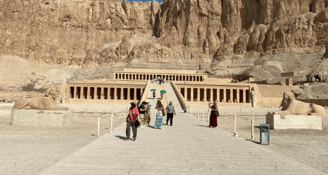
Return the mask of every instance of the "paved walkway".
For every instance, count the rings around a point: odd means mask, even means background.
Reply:
[[[264,146],[249,142],[241,138],[235,138],[230,134],[218,128],[208,128],[208,123],[196,119],[196,117],[191,115],[179,112],[174,118],[173,127],[165,125],[160,129],[154,129],[149,127],[138,130],[138,136],[136,141],[124,141],[126,124],[123,124],[115,129],[113,134],[106,134],[71,155],[45,170],[40,174],[55,175],[68,175],[82,174],[113,175],[130,174],[134,175],[155,174],[162,174],[191,175],[195,174],[204,175],[208,174],[225,175],[258,175],[262,174],[269,175],[316,175],[321,173],[278,154],[268,149]],[[153,112],[151,125],[155,123],[155,112]]]

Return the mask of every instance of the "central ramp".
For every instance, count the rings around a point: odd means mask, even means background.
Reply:
[[[171,100],[172,102],[172,103],[175,108],[176,112],[182,112],[182,108],[180,103],[170,83],[165,83],[164,85],[165,91],[167,91],[166,97],[167,99],[168,104]]]
[[[174,174],[179,175],[191,175],[195,174],[204,175],[212,174],[221,175],[257,175],[261,174],[280,175],[316,175],[323,174],[295,161],[285,157],[263,146],[234,137],[229,133],[217,128],[208,128],[207,122],[197,120],[196,117],[185,113],[177,113],[173,121],[174,126],[163,125],[162,129],[155,129],[148,127],[142,129],[138,129],[137,141],[124,141],[126,124],[125,123],[115,129],[113,134],[106,134],[42,172],[41,175],[90,175],[113,175],[130,174],[135,175],[139,174],[160,175]],[[155,121],[155,112],[152,112],[152,116],[151,124],[153,125]]]

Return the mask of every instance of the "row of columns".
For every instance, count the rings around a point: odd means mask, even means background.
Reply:
[[[219,102],[226,102],[245,103],[250,102],[249,95],[249,90],[244,88],[231,89],[223,88],[225,89],[215,88],[190,88],[186,87],[184,88],[180,88],[180,91],[184,97],[187,101],[193,101],[198,102],[205,101],[213,101],[214,99],[214,90],[216,90],[216,100]],[[188,89],[190,89],[190,99],[188,96]],[[203,99],[201,99],[201,90],[204,91],[202,95]],[[236,92],[235,98],[234,99],[234,89]],[[223,92],[222,97],[221,96],[221,92]],[[209,94],[207,94],[207,93],[209,89]],[[195,98],[194,94],[197,94]],[[208,96],[206,95],[209,95],[209,99],[207,98]],[[241,94],[240,92],[242,92],[242,96]],[[229,92],[229,97],[228,95]]]
[[[140,100],[136,98],[141,98],[141,96],[143,93],[144,89],[142,88],[128,88],[108,87],[91,87],[75,86],[70,86],[69,92],[71,100],[72,99],[94,99],[97,100],[97,99],[104,100],[105,98],[105,96],[107,96],[107,100]],[[124,89],[127,89],[127,95],[126,93],[127,99],[124,99]],[[98,91],[100,88],[100,98],[98,98]],[[93,94],[91,94],[90,95],[91,88],[93,88]],[[131,92],[133,92],[133,98],[131,98]],[[111,90],[113,93],[113,99],[111,95],[111,94]],[[139,90],[139,95],[137,94],[137,90]],[[107,89],[107,91],[105,94],[105,89]],[[118,94],[118,91],[120,91],[120,94]],[[86,98],[85,98],[85,94],[86,94]],[[92,96],[93,95],[93,98],[91,98]],[[120,99],[117,98],[120,97]],[[79,93],[78,91],[79,89]]]
[[[159,78],[164,79],[168,81],[204,81],[204,77],[200,75],[181,75],[163,74],[138,74],[120,73],[116,73],[115,72],[114,77],[116,80],[151,80],[156,78],[159,79]]]

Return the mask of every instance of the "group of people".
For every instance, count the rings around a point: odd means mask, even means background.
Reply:
[[[144,101],[138,108],[136,102],[131,102],[131,106],[129,109],[129,113],[126,120],[127,124],[126,131],[127,140],[131,139],[130,138],[130,129],[132,126],[133,135],[133,139],[131,140],[135,141],[137,136],[137,129],[140,124],[140,128],[144,128],[146,126],[150,126],[151,117],[150,119],[151,111],[151,106],[150,106],[148,101]],[[156,120],[154,126],[155,129],[161,129],[163,121],[163,116],[167,115],[166,126],[170,121],[170,126],[174,125],[173,124],[173,116],[177,114],[176,113],[173,105],[171,101],[169,104],[165,109],[164,106],[159,99],[158,99],[155,109],[157,109],[156,118]]]
[[[165,82],[165,79],[160,78],[158,79],[155,78],[151,81],[154,83],[155,81],[157,83],[158,81],[159,85],[162,85],[160,84]]]
[[[163,95],[164,95],[163,91],[160,91],[160,99],[163,99]],[[153,98],[154,100],[156,96],[156,92],[154,90],[153,92],[152,96],[153,94]]]

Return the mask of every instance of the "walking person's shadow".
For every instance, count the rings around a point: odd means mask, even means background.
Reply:
[[[123,136],[116,135],[115,137],[119,138],[120,139],[125,141],[126,139],[127,141],[127,137]]]

